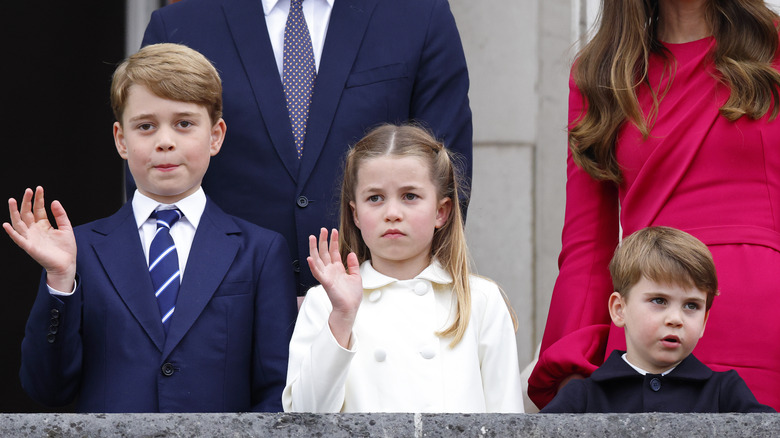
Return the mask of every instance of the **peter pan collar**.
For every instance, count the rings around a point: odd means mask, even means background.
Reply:
[[[360,270],[364,289],[378,289],[398,281],[398,279],[390,277],[380,273],[374,269],[369,260],[367,260],[361,265]],[[434,259],[430,265],[413,279],[424,280],[439,284],[447,284],[452,283],[452,277],[444,268],[439,261]]]

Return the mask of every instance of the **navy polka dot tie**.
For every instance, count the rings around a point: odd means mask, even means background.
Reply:
[[[284,35],[283,62],[283,86],[297,152],[297,156],[300,160],[302,155],[311,98],[316,74],[314,57],[310,35],[302,10],[302,0],[291,0],[290,9],[286,24]]]
[[[157,219],[157,230],[150,247],[149,254],[149,269],[163,325],[167,334],[170,324],[171,316],[173,315],[180,284],[180,273],[178,256],[174,242],[170,235],[170,228],[183,216],[178,209],[160,210],[152,213],[151,217]]]

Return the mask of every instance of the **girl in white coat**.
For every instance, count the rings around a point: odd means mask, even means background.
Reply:
[[[416,126],[383,125],[367,134],[348,154],[341,194],[340,232],[322,229],[318,238],[310,236],[309,266],[321,285],[309,290],[301,307],[290,346],[287,384],[282,396],[285,411],[324,412],[522,412],[523,406],[515,337],[515,321],[499,287],[488,279],[471,275],[460,206],[456,170],[448,151],[426,131]]]

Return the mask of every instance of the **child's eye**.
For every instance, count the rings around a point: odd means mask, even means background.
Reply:
[[[139,124],[137,128],[141,131],[147,131],[152,129],[153,127],[154,126],[150,123],[141,123],[143,124]]]
[[[379,195],[373,195],[368,197],[368,201],[373,203],[374,202],[378,202],[383,198]]]
[[[690,302],[692,303],[686,303],[683,307],[687,310],[697,310],[699,307],[700,306],[696,303]]]
[[[177,125],[182,128],[187,128],[193,125],[193,123],[189,121],[185,120],[183,120],[179,122],[178,121]]]
[[[656,297],[657,298],[652,298],[650,301],[651,303],[659,305],[664,305],[666,304],[666,300],[664,298]]]
[[[403,195],[403,199],[409,201],[411,201],[416,199],[419,197],[415,194],[411,193],[407,193]]]

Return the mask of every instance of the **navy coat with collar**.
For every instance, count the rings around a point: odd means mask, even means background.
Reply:
[[[614,350],[605,362],[589,378],[570,381],[540,413],[621,413],[666,412],[684,413],[775,412],[771,407],[759,403],[736,371],[714,372],[691,354],[665,376],[651,374],[641,375],[622,359],[623,351]]]
[[[78,412],[132,412],[281,411],[281,394],[285,384],[289,343],[296,313],[293,278],[287,266],[289,255],[284,239],[278,234],[226,214],[209,199],[193,241],[167,338],[164,332],[131,204],[126,203],[116,214],[76,228],[77,254],[77,289],[71,297],[56,297],[49,295],[44,272],[22,344],[21,385],[34,400],[49,406],[65,405],[76,399]]]
[[[338,227],[338,206],[343,160],[348,149],[370,129],[384,122],[400,123],[413,118],[430,127],[450,149],[461,155],[467,179],[471,176],[472,148],[472,125],[468,97],[469,79],[460,37],[447,0],[335,0],[332,10],[313,93],[302,158],[297,159],[284,93],[260,0],[182,0],[155,11],[146,30],[142,45],[164,42],[181,43],[199,51],[214,63],[223,80],[224,115],[228,128],[222,151],[212,160],[202,186],[224,211],[282,234],[288,242],[292,256],[287,265],[295,271],[300,295],[316,283],[306,262],[309,234],[318,235],[320,228]],[[128,194],[133,192],[133,182],[128,180]]]

